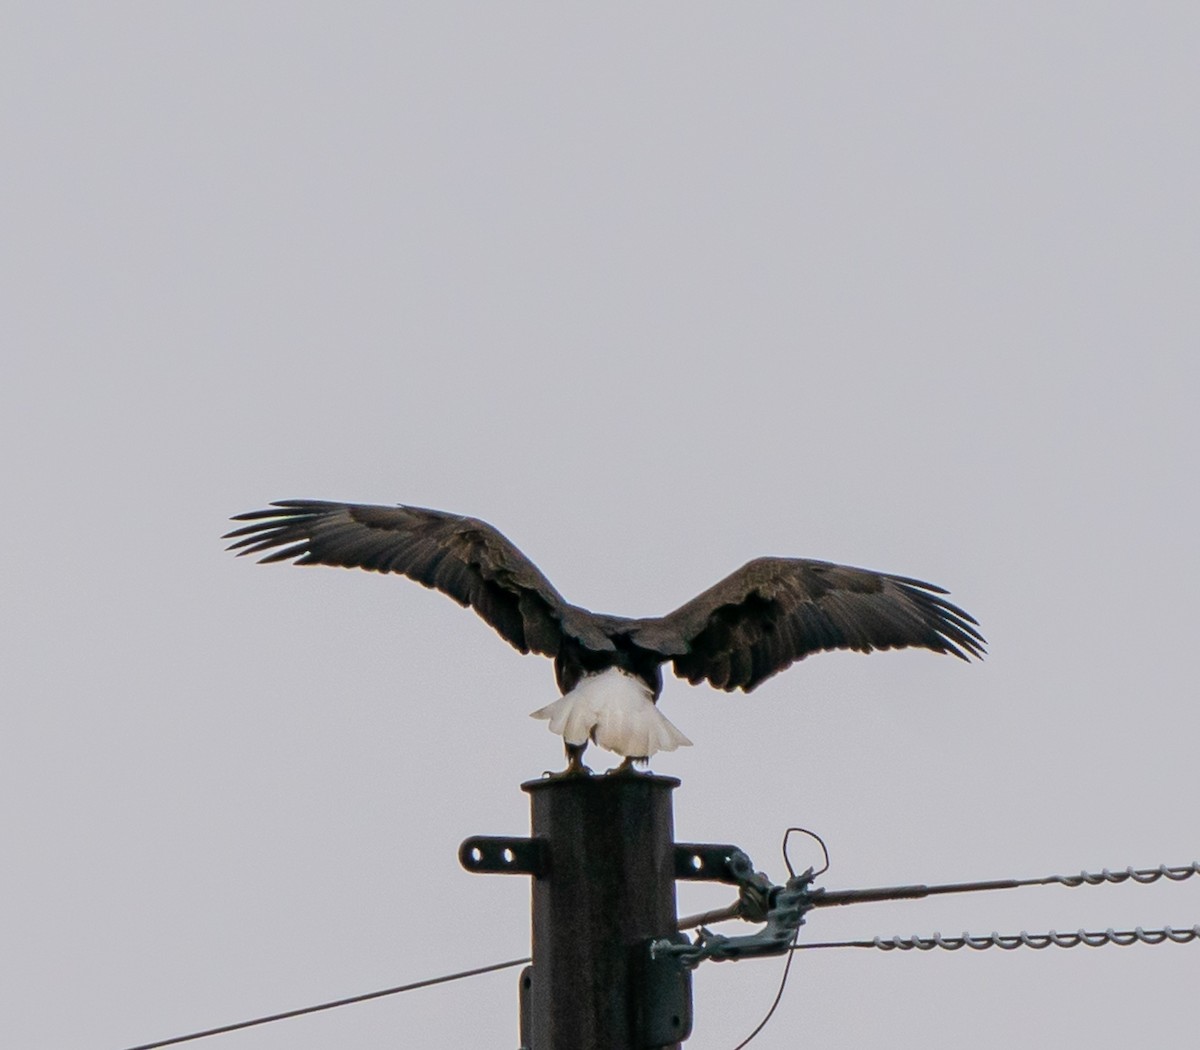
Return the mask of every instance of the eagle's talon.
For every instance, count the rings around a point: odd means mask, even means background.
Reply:
[[[560,771],[544,771],[541,778],[550,780],[559,779],[570,777],[588,777],[593,775],[592,769],[582,764],[570,765],[565,769]]]
[[[641,775],[634,763],[639,762],[648,763],[648,758],[638,758],[627,756],[617,767],[607,770],[605,775],[620,775],[624,774],[633,775]]]

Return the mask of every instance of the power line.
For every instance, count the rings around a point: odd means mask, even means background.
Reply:
[[[1129,882],[1144,885],[1163,879],[1179,882],[1200,874],[1200,861],[1188,865],[1090,873],[932,885],[911,885],[831,892],[810,887],[813,869],[798,877],[787,855],[787,838],[785,834],[783,851],[790,877],[786,887],[772,886],[763,874],[754,872],[749,859],[735,850],[728,863],[742,891],[737,902],[730,907],[679,920],[679,929],[700,924],[701,932],[695,943],[662,941],[651,947],[684,959],[684,965],[695,966],[703,959],[732,959],[787,951],[788,958],[777,993],[763,1020],[734,1050],[741,1050],[761,1032],[775,1012],[783,996],[795,951],[811,948],[873,948],[882,950],[983,949],[994,947],[1004,949],[1118,945],[1182,943],[1200,939],[1200,925],[1185,929],[1115,931],[1060,933],[1005,935],[943,937],[938,931],[931,937],[876,937],[871,940],[798,943],[799,930],[808,909],[865,902],[913,899],[939,895],[1055,884],[1071,887]],[[767,902],[767,927],[757,935],[735,938],[712,934],[703,924],[737,917],[748,918],[747,891],[751,891],[749,904]],[[822,846],[825,862],[822,872],[829,868],[829,854],[822,840],[812,832],[793,828],[813,837]],[[780,933],[795,923],[786,945],[780,943]]]
[[[1148,931],[1138,927],[1133,930],[1116,931],[1112,929],[1090,932],[1081,929],[1071,933],[1059,933],[1053,930],[1044,934],[1030,934],[1025,931],[1015,935],[1002,935],[994,932],[985,936],[975,936],[965,933],[957,937],[943,937],[938,931],[928,937],[914,936],[842,941],[799,943],[792,946],[792,951],[819,948],[873,948],[888,951],[927,951],[935,949],[956,950],[966,947],[981,951],[995,946],[1008,951],[1023,947],[1041,950],[1050,947],[1072,948],[1077,947],[1127,946],[1137,943],[1155,945],[1169,942],[1182,944],[1200,940],[1200,924],[1187,928],[1179,929],[1168,927]]]
[[[151,1050],[290,1018],[366,1001],[522,965],[532,961],[526,957],[423,980],[399,986],[225,1025],[163,1040],[126,1048],[126,1050]]]
[[[1008,951],[1021,947],[1035,948],[1145,944],[1184,943],[1200,940],[1200,924],[1189,928],[1114,930],[1088,932],[1032,934],[973,936],[965,933],[960,937],[946,938],[936,932],[930,937],[876,937],[870,940],[792,943],[776,998],[763,1021],[739,1046],[745,1046],[769,1021],[782,997],[790,966],[791,952],[815,948],[870,948],[891,951],[973,948],[978,951],[995,946]],[[1189,865],[1136,870],[1130,867],[1118,872],[1084,873],[1072,876],[1053,875],[1039,878],[998,880],[968,883],[887,887],[864,890],[815,891],[810,904],[816,907],[873,901],[920,898],[933,895],[1054,884],[1072,887],[1131,881],[1145,885],[1163,878],[1180,882],[1200,873],[1200,861]],[[128,1048],[124,1050],[153,1050],[234,1031],[528,964],[532,959],[525,957],[212,1028]],[[678,921],[679,930],[739,916],[740,904]]]
[[[1187,865],[1170,867],[1163,865],[1153,868],[1135,870],[1131,867],[1115,872],[1106,868],[1098,873],[1081,872],[1077,875],[1052,875],[1033,878],[992,880],[934,885],[914,885],[838,891],[816,891],[813,896],[813,907],[823,907],[857,903],[889,900],[918,899],[937,895],[1057,884],[1070,888],[1086,885],[1119,884],[1128,881],[1141,885],[1147,885],[1165,878],[1170,881],[1179,882],[1200,874],[1200,860]]]

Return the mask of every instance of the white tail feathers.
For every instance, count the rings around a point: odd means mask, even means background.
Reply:
[[[549,720],[551,731],[562,736],[567,744],[579,745],[591,740],[604,749],[628,758],[648,758],[659,751],[669,751],[692,744],[658,709],[647,685],[639,679],[617,668],[610,668],[600,674],[585,676],[571,692],[548,705],[532,713],[531,717]]]

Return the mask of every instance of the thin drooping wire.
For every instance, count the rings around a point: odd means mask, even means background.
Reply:
[[[127,1050],[152,1050],[285,1019],[335,1008],[492,972],[529,963],[531,959],[527,957],[415,982],[399,986],[234,1023],[163,1040],[127,1048]]]
[[[766,1026],[771,1019],[782,999],[788,978],[791,964],[795,954],[795,950],[798,946],[795,937],[792,938],[777,993],[769,1009],[766,1014],[752,1032],[736,1046],[733,1050],[743,1050]]]
[[[1167,927],[1147,931],[1139,926],[1133,930],[1077,931],[1070,933],[1051,932],[1043,934],[1030,934],[1024,931],[1016,935],[993,934],[978,937],[965,933],[958,937],[944,937],[938,932],[927,938],[919,936],[883,938],[878,936],[871,940],[793,943],[792,952],[814,948],[873,948],[888,951],[927,951],[935,949],[958,950],[964,947],[980,950],[996,947],[1009,951],[1024,947],[1040,950],[1053,946],[1062,948],[1116,946],[1128,946],[1136,943],[1149,944],[1200,942],[1200,924],[1188,928]]]

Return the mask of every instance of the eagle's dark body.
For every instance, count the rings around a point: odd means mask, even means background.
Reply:
[[[611,667],[616,667],[644,681],[657,699],[662,689],[662,654],[640,647],[626,629],[632,621],[621,621],[615,617],[606,617],[611,631],[609,637],[614,646],[613,650],[598,652],[572,639],[566,639],[555,657],[555,674],[560,691],[565,695],[576,687],[584,675],[600,673]]]
[[[480,520],[423,508],[358,505],[293,499],[235,518],[249,523],[227,534],[240,554],[264,553],[262,560],[331,565],[402,574],[471,607],[518,650],[552,656],[562,699],[537,714],[563,733],[574,766],[589,738],[632,759],[688,742],[657,711],[642,711],[641,694],[652,708],[662,690],[662,664],[670,662],[676,674],[694,684],[705,681],[721,689],[746,691],[812,652],[837,649],[869,650],[919,647],[965,659],[982,655],[984,641],[973,618],[944,598],[944,590],[918,580],[807,559],[757,558],[667,616],[637,619],[594,613],[566,602],[534,564],[495,528]]]

